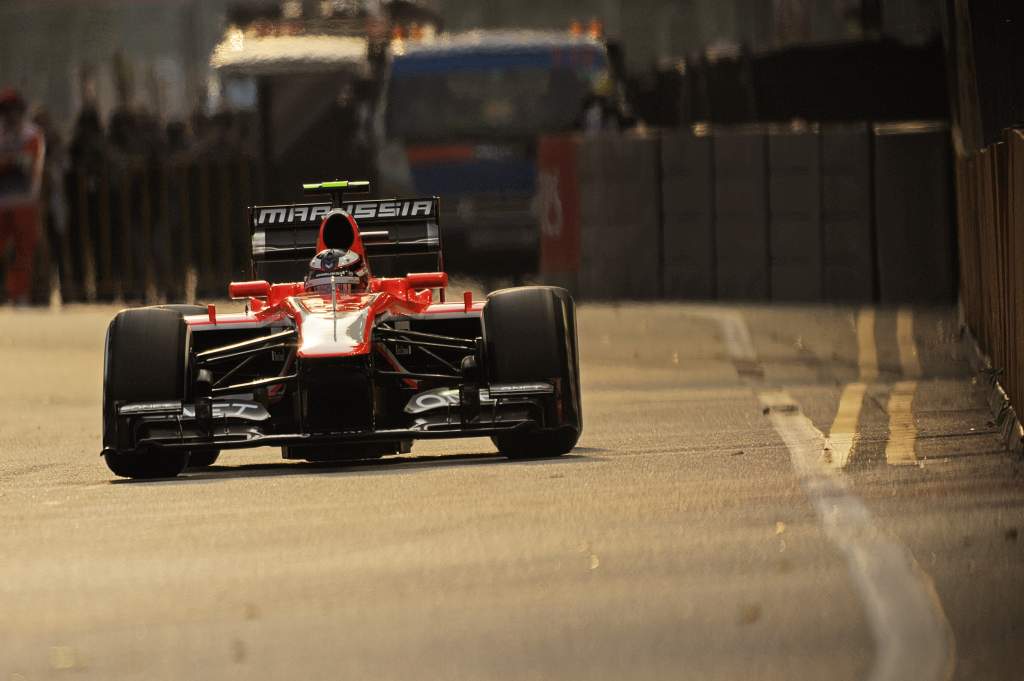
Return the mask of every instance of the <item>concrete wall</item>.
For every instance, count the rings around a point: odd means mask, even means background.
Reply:
[[[913,303],[950,303],[955,295],[955,242],[951,217],[953,206],[948,126],[920,122],[869,127],[865,124],[788,128],[740,127],[699,132],[667,131],[660,134],[577,136],[564,155],[577,172],[563,173],[562,203],[579,201],[579,220],[565,226],[578,231],[580,251],[572,257],[556,257],[557,242],[547,242],[546,261],[559,262],[557,282],[576,282],[579,296],[596,299],[696,299]],[[578,177],[578,192],[565,192],[564,179]]]

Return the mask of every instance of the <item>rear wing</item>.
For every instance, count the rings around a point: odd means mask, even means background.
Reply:
[[[438,271],[443,270],[441,256],[442,248],[439,224],[439,197],[406,199],[379,199],[342,202],[341,207],[356,220],[371,270],[376,276],[401,276],[414,271]],[[252,249],[252,271],[254,278],[277,282],[302,280],[307,273],[309,261],[314,257],[320,224],[332,207],[330,202],[250,207],[249,215]]]

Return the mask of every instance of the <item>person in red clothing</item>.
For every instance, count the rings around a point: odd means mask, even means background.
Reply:
[[[7,270],[5,285],[7,298],[17,303],[27,302],[29,298],[33,259],[40,232],[40,195],[45,155],[45,141],[40,131],[26,119],[26,103],[18,92],[9,88],[0,91],[0,252],[5,251],[9,243],[14,247],[14,261]]]

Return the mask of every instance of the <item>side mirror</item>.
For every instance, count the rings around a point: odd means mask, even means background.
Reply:
[[[411,273],[406,276],[409,288],[414,289],[423,289],[446,288],[448,284],[448,275],[443,272],[432,272],[428,273]]]
[[[255,281],[233,282],[229,283],[229,297],[234,300],[252,297],[257,298],[265,298],[269,296],[271,285],[265,280],[257,280]]]

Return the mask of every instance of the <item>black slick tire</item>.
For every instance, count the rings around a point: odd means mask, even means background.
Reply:
[[[220,454],[220,450],[203,450],[199,451],[190,451],[189,456],[188,468],[192,469],[205,468],[214,465],[218,459]],[[208,311],[206,307],[193,304],[185,304],[177,303],[175,304],[167,304],[156,306],[160,309],[170,310],[178,313],[183,316],[196,315],[206,315]]]
[[[206,315],[208,311],[206,307],[193,304],[182,304],[166,304],[157,306],[153,306],[158,309],[170,310],[176,312],[182,316],[201,315]]]
[[[188,463],[188,468],[203,468],[211,466],[215,464],[220,454],[220,450],[210,450],[190,451]]]
[[[582,425],[574,302],[568,292],[559,287],[530,286],[500,290],[489,295],[483,313],[483,325],[488,381],[494,383],[553,382],[560,392],[566,421],[546,429],[495,435],[491,439],[502,454],[512,459],[524,459],[560,456],[571,451],[580,436]]]
[[[150,401],[179,400],[184,398],[187,364],[188,330],[179,311],[155,307],[125,310],[117,314],[108,328],[104,374],[104,417],[109,419],[115,401],[141,402]],[[111,471],[117,476],[131,478],[157,478],[178,476],[189,463],[188,451],[155,449],[151,451],[125,453],[107,450],[105,460]]]

